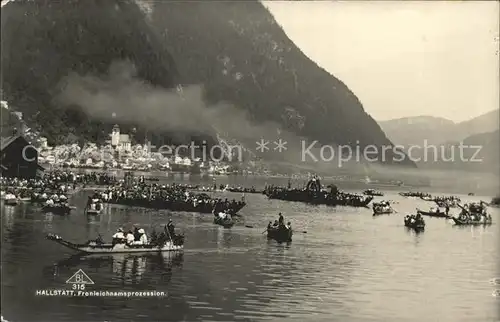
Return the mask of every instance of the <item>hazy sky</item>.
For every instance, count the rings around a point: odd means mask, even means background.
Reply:
[[[306,55],[328,71],[339,78],[358,96],[367,112],[378,120],[409,116],[424,115],[440,116],[456,121],[462,121],[499,107],[499,60],[498,51],[499,5],[497,1],[473,2],[424,2],[376,1],[371,3],[362,1],[332,2],[327,1],[305,2],[268,1],[264,3],[287,34]]]

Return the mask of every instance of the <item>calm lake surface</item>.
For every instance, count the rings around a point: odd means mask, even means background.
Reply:
[[[416,207],[427,210],[432,204],[416,199],[399,197],[394,190],[381,198],[395,201],[394,207],[399,214],[373,217],[370,209],[316,206],[267,199],[264,195],[246,194],[248,204],[241,212],[240,222],[230,230],[212,224],[212,215],[147,211],[143,209],[109,206],[100,217],[88,217],[82,214],[88,192],[78,192],[70,201],[79,208],[66,217],[42,213],[28,203],[14,207],[2,205],[2,315],[10,321],[333,321],[440,321],[460,322],[499,321],[500,298],[493,296],[494,290],[500,287],[494,283],[500,258],[498,251],[500,210],[490,208],[495,224],[489,227],[456,227],[444,219],[426,218],[426,231],[417,235],[403,226],[403,213],[414,211]],[[48,233],[55,233],[77,243],[96,238],[99,232],[107,240],[119,226],[126,228],[139,223],[149,233],[167,223],[169,218],[173,219],[177,230],[186,234],[185,252],[181,255],[123,255],[74,257],[72,251],[43,238]],[[145,298],[36,296],[35,291],[41,289],[72,289],[65,281],[81,268],[94,282],[86,290],[129,291],[164,291],[166,296]],[[283,212],[286,221],[291,221],[295,231],[291,245],[281,245],[268,241],[262,234],[268,221],[277,219],[277,212]],[[491,197],[461,197],[463,201],[491,200]],[[218,193],[224,197],[240,199],[241,194]]]

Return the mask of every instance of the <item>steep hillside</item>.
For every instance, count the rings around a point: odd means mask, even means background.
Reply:
[[[81,74],[105,74],[113,61],[127,58],[137,67],[139,76],[155,85],[170,87],[174,85],[177,72],[172,60],[162,43],[144,21],[142,13],[135,3],[127,1],[108,1],[88,0],[83,1],[18,1],[9,3],[2,8],[2,86],[4,99],[21,110],[32,123],[36,124],[51,143],[61,143],[65,141],[69,132],[86,140],[100,141],[106,138],[111,124],[104,124],[99,120],[94,119],[77,109],[64,109],[54,101],[62,78],[73,72]]]
[[[412,145],[423,145],[426,139],[428,144],[445,144],[452,142],[462,141],[468,137],[476,134],[492,132],[499,129],[500,115],[498,109],[460,123],[455,123],[447,119],[429,116],[410,117],[384,121],[380,121],[379,124],[391,141],[395,144],[407,146]]]
[[[158,1],[152,3],[151,24],[168,39],[170,52],[177,63],[178,69],[182,70],[181,81],[186,84],[206,84],[208,97],[213,101],[228,100],[250,111],[253,118],[258,121],[271,120],[284,124],[288,130],[329,143],[333,142],[345,144],[359,140],[361,145],[374,144],[390,144],[376,122],[366,113],[358,99],[343,83],[320,68],[300,51],[279,27],[270,13],[258,1],[226,2],[164,2]]]
[[[419,168],[424,169],[457,170],[476,172],[485,172],[500,175],[500,131],[497,130],[492,132],[476,134],[466,138],[461,142],[451,142],[447,144],[432,146],[425,148],[411,150],[411,158],[416,161]]]
[[[379,124],[390,140],[395,144],[406,146],[413,145],[423,145],[425,139],[430,144],[438,144],[443,142],[443,137],[446,138],[450,136],[456,126],[454,122],[443,118],[428,116],[419,116],[417,117],[409,117],[385,121],[380,121]]]
[[[493,132],[499,129],[500,125],[500,108],[489,112],[477,117],[470,120],[458,123],[455,127],[451,140],[458,141],[462,140],[470,136],[477,134],[484,133]]]
[[[82,140],[103,141],[114,122],[124,125],[125,130],[137,127],[137,138],[142,138],[145,130],[155,131],[158,142],[170,142],[173,136],[181,140],[214,138],[217,128],[208,129],[207,123],[213,123],[206,112],[189,104],[167,114],[169,119],[175,118],[176,122],[159,122],[162,107],[168,112],[172,104],[162,103],[162,98],[173,99],[162,91],[181,84],[189,89],[189,85],[202,85],[204,98],[212,105],[227,102],[243,112],[253,124],[272,123],[293,134],[326,143],[370,145],[378,146],[391,144],[376,122],[366,113],[358,99],[343,83],[320,68],[303,54],[286,36],[266,9],[258,1],[230,2],[192,2],[104,0],[39,1],[11,2],[2,8],[2,74],[4,98],[22,110],[29,121],[37,125],[52,143],[65,142],[70,133]],[[200,124],[203,133],[193,133],[191,126],[183,136],[173,125],[191,118],[191,124]],[[134,72],[113,69],[117,61],[128,61],[133,66]],[[125,106],[116,120],[109,116],[121,105]],[[218,119],[235,111],[228,109],[218,109]],[[154,105],[154,115],[149,112],[143,105]],[[132,91],[141,90],[140,101]],[[248,127],[241,126],[240,131],[245,132]],[[233,122],[236,130],[240,123]],[[232,122],[224,120],[222,126]]]

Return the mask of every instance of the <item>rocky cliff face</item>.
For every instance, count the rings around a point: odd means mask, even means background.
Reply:
[[[371,145],[381,146],[391,144],[379,126],[364,110],[358,99],[342,82],[326,72],[305,56],[286,36],[267,10],[258,1],[226,2],[190,2],[107,0],[74,0],[70,1],[33,1],[11,2],[2,8],[2,74],[4,99],[20,109],[33,123],[37,124],[52,143],[64,141],[70,133],[79,138],[101,141],[105,138],[114,120],[78,107],[86,103],[57,100],[68,74],[89,75],[106,75],[114,62],[126,60],[132,63],[137,71],[134,77],[148,86],[148,91],[173,88],[177,86],[202,85],[204,98],[208,106],[225,101],[244,113],[251,124],[269,122],[286,131],[324,143]],[[142,137],[142,131],[155,130],[163,140],[175,135],[172,128],[148,129],[146,124],[139,124],[137,137]],[[182,139],[215,137],[215,133],[188,133]],[[138,125],[128,119],[123,126],[131,128]]]

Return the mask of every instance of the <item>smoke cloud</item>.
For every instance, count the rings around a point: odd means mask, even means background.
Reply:
[[[252,139],[270,132],[276,133],[277,125],[272,123],[257,125],[251,124],[245,111],[223,102],[209,106],[203,101],[204,91],[203,87],[194,85],[171,90],[149,84],[137,77],[137,72],[134,65],[128,61],[122,61],[111,64],[107,75],[102,76],[70,74],[62,80],[62,90],[56,99],[62,106],[79,106],[92,118],[110,122],[136,124],[147,129],[212,134],[216,132],[223,136],[239,140]]]

